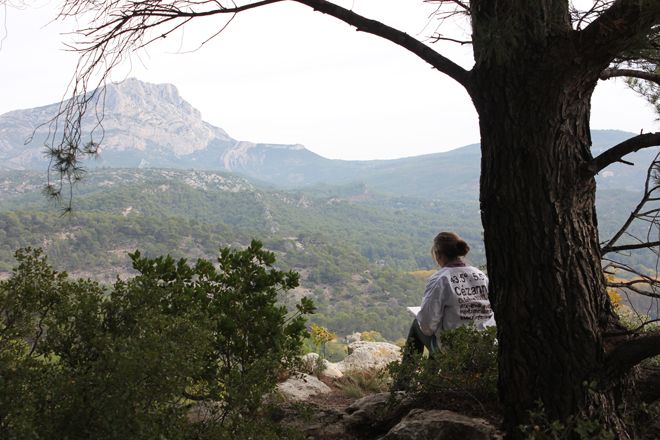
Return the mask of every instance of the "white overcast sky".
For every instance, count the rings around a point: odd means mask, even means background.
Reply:
[[[176,54],[194,49],[223,25],[225,18],[207,18],[194,22],[181,34],[173,36],[132,58],[132,62],[113,75],[113,81],[133,76],[145,82],[174,84],[186,100],[201,111],[204,120],[225,130],[235,139],[256,142],[305,145],[310,150],[331,159],[388,159],[446,151],[479,141],[477,116],[467,95],[462,88],[407,51],[379,38],[357,32],[349,26],[299,4],[285,2],[239,14],[224,32],[194,53]],[[11,8],[0,9],[0,22],[5,21],[5,28],[0,30],[0,113],[59,102],[74,71],[77,55],[64,51],[64,43],[73,37],[63,34],[76,26],[75,22],[51,23],[58,3],[39,1],[22,10]],[[592,129],[618,129],[637,133],[657,130],[656,117],[647,104],[617,80],[599,83],[593,99]],[[426,26],[433,7],[418,0],[353,0],[342,3],[357,12],[415,35],[428,36],[434,28]],[[470,47],[447,43],[433,47],[468,69],[472,65]],[[454,30],[453,36],[461,36],[461,30]]]

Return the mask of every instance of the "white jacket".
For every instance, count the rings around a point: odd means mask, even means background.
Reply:
[[[482,330],[495,324],[488,296],[488,279],[483,272],[473,267],[464,265],[460,260],[454,260],[434,274],[428,279],[420,310],[416,317],[423,332],[429,336],[435,334],[439,345],[439,337],[442,330],[453,329],[473,321],[476,325],[477,329]]]

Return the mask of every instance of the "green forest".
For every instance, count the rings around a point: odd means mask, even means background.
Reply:
[[[310,324],[319,324],[342,336],[358,331],[375,331],[391,342],[405,336],[411,320],[405,308],[420,304],[425,282],[408,273],[433,268],[429,249],[433,238],[441,230],[454,230],[473,246],[467,260],[474,265],[485,264],[478,203],[472,200],[442,201],[383,194],[358,181],[339,187],[322,184],[294,192],[260,189],[238,177],[225,173],[160,170],[118,170],[98,169],[90,172],[86,183],[78,186],[74,195],[74,214],[62,217],[60,205],[46,203],[39,190],[44,174],[36,172],[1,172],[0,221],[0,272],[8,276],[15,263],[13,255],[17,249],[29,246],[42,248],[55,269],[107,284],[135,275],[128,254],[138,249],[148,258],[166,255],[194,262],[201,258],[214,261],[220,248],[244,249],[255,238],[276,255],[275,267],[284,271],[293,270],[301,274],[301,286],[289,294],[292,301],[307,295],[318,306],[317,313],[310,317]],[[601,235],[613,234],[637,201],[628,190],[603,190],[599,200]],[[648,251],[621,256],[641,272],[651,273],[655,266],[655,255]],[[639,224],[638,233],[644,233]]]

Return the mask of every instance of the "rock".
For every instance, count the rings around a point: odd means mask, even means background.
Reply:
[[[400,423],[393,427],[381,440],[490,440],[498,437],[496,430],[489,424],[485,420],[467,417],[450,411],[442,410],[425,411],[421,409],[413,409],[402,419]]]
[[[392,344],[380,342],[357,341],[348,346],[348,356],[342,361],[336,364],[336,368],[344,374],[349,371],[377,372],[381,370],[390,363],[395,361],[400,362],[401,356],[400,347]]]
[[[387,410],[387,404],[386,402],[389,396],[389,393],[381,393],[367,396],[366,396],[356,401],[345,409],[345,411],[348,415],[343,422],[348,427],[353,427],[367,423],[368,423],[375,417],[377,412],[383,412]]]
[[[278,405],[278,416],[276,421],[281,425],[291,428],[297,429],[311,436],[320,435],[336,435],[346,433],[346,428],[342,422],[345,416],[344,412],[335,408],[321,408],[313,404],[305,404],[307,408],[302,408],[298,405],[287,402],[283,404]],[[311,416],[304,417],[302,412],[311,412]]]
[[[337,379],[343,377],[343,373],[334,365],[336,364],[329,363],[327,360],[323,362],[327,362],[326,368],[320,375],[323,377],[331,378],[333,379]]]
[[[300,376],[292,377],[286,381],[277,385],[278,390],[287,401],[295,401],[306,400],[309,396],[321,393],[328,393],[332,390],[326,385],[315,377],[305,374],[301,374]]]
[[[343,373],[337,368],[336,364],[330,362],[324,359],[323,362],[325,366],[324,371],[319,374],[321,377],[325,377],[334,379],[342,377]],[[302,357],[302,359],[304,370],[310,373],[314,373],[317,368],[317,363],[320,356],[316,353],[309,353]]]

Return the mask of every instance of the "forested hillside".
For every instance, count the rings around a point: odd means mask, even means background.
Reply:
[[[478,204],[475,200],[444,201],[388,195],[374,190],[358,181],[340,187],[322,184],[293,192],[261,189],[230,173],[173,170],[97,169],[89,172],[85,182],[74,191],[75,215],[62,217],[58,205],[47,205],[40,191],[46,174],[40,172],[0,172],[0,270],[7,275],[14,263],[12,255],[16,249],[27,246],[42,247],[56,269],[105,282],[134,274],[126,253],[139,249],[147,256],[171,255],[177,258],[215,258],[220,247],[243,248],[255,237],[276,254],[278,268],[299,271],[302,276],[301,287],[291,294],[298,298],[306,294],[320,307],[312,321],[344,335],[359,331],[378,331],[389,340],[400,339],[407,330],[410,319],[404,307],[420,304],[424,281],[403,272],[432,269],[430,246],[434,235],[441,230],[455,230],[474,247],[467,259],[474,265],[485,264]],[[639,193],[622,190],[601,190],[599,194],[599,217],[602,237],[612,235],[638,201]],[[654,254],[637,252],[628,260],[639,270],[651,274],[655,264]]]
[[[226,173],[164,170],[158,175],[155,170],[123,169],[90,170],[87,184],[79,185],[75,198],[76,213],[112,214],[117,216],[158,218],[179,217],[213,224],[222,223],[243,228],[255,236],[271,235],[285,237],[296,237],[300,232],[319,233],[351,243],[359,253],[374,263],[385,264],[407,271],[431,269],[430,250],[431,239],[441,230],[454,230],[466,238],[474,247],[469,257],[474,264],[484,264],[484,258],[477,201],[434,201],[381,194],[360,183],[351,184],[334,192],[326,189],[324,194],[313,188],[308,193],[260,190],[237,178]],[[45,204],[37,182],[45,175],[29,172],[29,180],[20,180],[21,172],[0,173],[0,191],[4,187],[21,188],[23,194],[1,200],[0,209],[58,213],[59,206]]]

